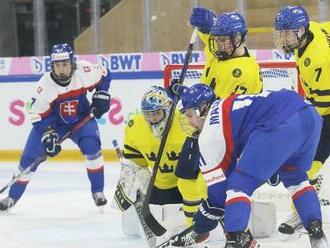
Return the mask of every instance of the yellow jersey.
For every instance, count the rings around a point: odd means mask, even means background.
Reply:
[[[316,108],[320,115],[330,115],[330,22],[319,24],[321,23],[310,22],[310,30],[312,34],[311,41],[304,50],[295,50],[295,57],[300,76],[302,87],[306,95],[306,97]]]
[[[125,128],[125,133],[123,154],[125,158],[133,161],[138,165],[144,167],[148,166],[151,170],[154,166],[161,139],[154,136],[150,127],[141,113],[137,113],[128,122]],[[177,165],[180,152],[183,144],[186,138],[186,134],[182,130],[178,119],[179,113],[176,112],[168,135],[164,150],[160,164],[155,180],[155,186],[160,189],[168,189],[177,187],[177,178],[174,174]]]
[[[214,92],[217,97],[224,98],[234,94],[257,94],[262,92],[263,85],[260,67],[254,58],[250,56],[247,49],[244,56],[236,57],[222,61],[213,56],[209,50],[209,34],[204,34],[199,31],[199,36],[204,44],[204,48],[206,59],[205,67],[201,78],[201,82],[206,84],[213,88]]]

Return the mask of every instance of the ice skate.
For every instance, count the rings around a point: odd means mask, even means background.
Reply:
[[[92,193],[93,198],[96,206],[99,207],[100,211],[103,212],[103,209],[106,204],[107,204],[107,200],[103,192],[94,192],[96,193]]]
[[[315,220],[310,223],[307,229],[310,241],[311,247],[314,248],[327,248],[328,246],[327,240],[325,235],[322,229],[322,226],[321,221]]]
[[[9,197],[7,197],[0,201],[0,211],[9,211],[10,208],[14,207],[14,205],[15,205],[17,201],[12,198],[8,196]]]
[[[301,235],[302,234],[298,231],[301,230],[303,228],[303,224],[297,212],[295,212],[290,214],[285,222],[281,224],[280,225],[278,229],[280,235],[280,239],[283,241],[290,240],[288,239],[295,238],[299,238]]]
[[[209,238],[209,233],[202,234],[198,234],[194,231],[192,231],[181,237],[177,237],[177,239],[171,242],[170,247],[193,247],[196,245],[200,245],[208,242]]]

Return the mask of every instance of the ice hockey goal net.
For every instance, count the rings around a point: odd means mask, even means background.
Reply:
[[[295,62],[259,62],[264,83],[264,90],[278,90],[282,88],[292,89],[300,93],[302,93],[300,86],[298,73]],[[184,84],[189,86],[190,85],[198,82],[202,74],[204,66],[203,64],[191,64],[188,68],[184,81]],[[167,87],[169,86],[172,79],[179,78],[182,70],[182,65],[176,64],[167,65],[164,70],[164,86]]]

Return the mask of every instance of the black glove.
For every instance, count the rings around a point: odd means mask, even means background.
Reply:
[[[45,148],[46,152],[48,156],[53,157],[57,155],[61,150],[61,144],[57,142],[59,142],[59,136],[56,132],[52,127],[48,127],[43,134],[41,140]]]
[[[273,174],[267,181],[268,184],[272,186],[276,186],[279,185],[281,181],[280,176],[277,172]]]
[[[189,88],[181,84],[180,83],[179,79],[173,79],[171,82],[171,84],[169,88],[171,94],[180,96],[183,93]]]
[[[104,113],[108,112],[108,111],[110,107],[110,95],[108,92],[104,91],[96,91],[92,96],[91,112],[94,114],[95,118],[99,119]]]

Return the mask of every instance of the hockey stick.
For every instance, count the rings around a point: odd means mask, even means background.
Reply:
[[[161,248],[172,247],[172,243],[179,240],[180,239],[186,239],[187,241],[187,236],[190,236],[194,231],[194,225],[191,226],[185,229],[179,233],[175,234],[172,236],[166,241],[156,247],[157,248]],[[219,222],[224,230],[224,221],[223,216],[219,221]],[[191,247],[191,245],[188,246]],[[207,247],[206,245],[205,247]]]
[[[34,169],[37,165],[46,160],[47,156],[47,154],[45,154],[35,159],[34,162],[25,169],[15,176],[13,176],[12,180],[8,183],[2,188],[0,190],[0,194],[4,192],[7,188],[11,186],[19,180],[24,176],[30,173],[32,169]],[[64,134],[60,140],[59,139],[59,144],[60,144],[72,134],[78,130],[93,118],[95,118],[94,117],[92,113],[90,113],[86,116],[70,130]]]
[[[164,234],[166,230],[162,225],[161,226],[152,214],[151,215],[149,204],[154,186],[155,179],[159,168],[165,145],[169,131],[170,130],[177,103],[178,103],[179,97],[175,94],[171,107],[165,128],[161,138],[161,140],[156,159],[155,164],[153,168],[151,177],[148,186],[145,198],[143,205],[142,213],[145,221],[149,227],[153,232],[156,236],[160,236]],[[180,76],[179,80],[179,84],[183,83],[188,66],[191,59],[193,49],[194,45],[197,35],[197,28],[195,28],[191,36],[190,42],[186,53],[183,67]]]
[[[145,222],[142,215],[142,209],[144,198],[144,197],[141,192],[138,192],[138,194],[135,202],[132,203],[135,209],[141,224],[145,237],[150,247],[155,247],[156,243],[156,237],[153,233],[149,228]],[[118,143],[116,139],[115,138],[112,142],[112,143],[114,147],[118,158],[121,164],[124,166],[123,164],[123,160],[124,158],[122,153],[118,145]]]

